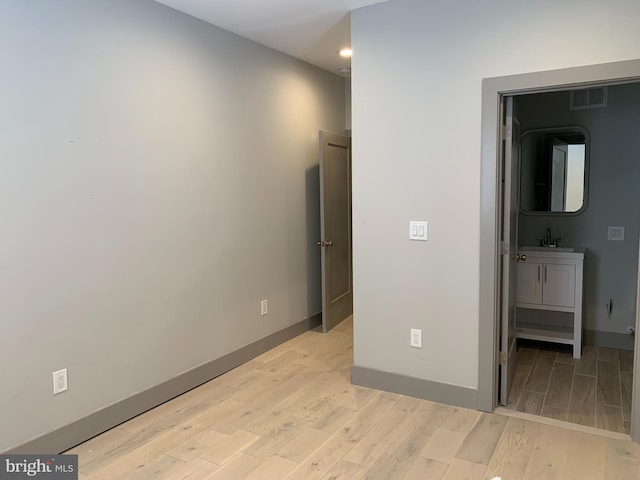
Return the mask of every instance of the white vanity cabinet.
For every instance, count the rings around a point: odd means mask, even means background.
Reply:
[[[527,254],[527,261],[518,263],[518,303],[525,304],[553,306],[567,307],[574,308],[575,302],[576,266],[568,264],[543,263]]]
[[[566,312],[573,314],[573,320],[570,328],[544,323],[540,325],[518,322],[517,337],[573,345],[573,358],[581,358],[582,326],[582,308],[584,248],[575,248],[521,247],[518,254],[526,256],[526,260],[517,262],[517,308]]]

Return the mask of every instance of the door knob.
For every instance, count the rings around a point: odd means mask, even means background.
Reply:
[[[329,247],[333,245],[333,241],[318,241],[317,244],[322,247]]]
[[[526,254],[516,254],[516,259],[518,262],[522,261],[526,261]]]

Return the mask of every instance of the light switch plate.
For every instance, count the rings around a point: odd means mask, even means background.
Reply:
[[[618,226],[609,226],[608,229],[608,240],[619,241],[623,241],[624,239],[624,227]]]
[[[428,222],[422,221],[410,221],[409,236],[409,240],[427,241],[428,226]]]

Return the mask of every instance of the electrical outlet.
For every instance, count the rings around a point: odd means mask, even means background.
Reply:
[[[67,390],[68,388],[68,384],[67,369],[63,369],[52,373],[53,381],[53,395],[58,394]]]
[[[411,342],[410,340],[411,347],[418,348],[422,348],[422,330],[418,329],[411,329]]]
[[[265,298],[265,300],[262,300],[260,304],[261,310],[261,315],[264,316],[268,314],[268,302]]]

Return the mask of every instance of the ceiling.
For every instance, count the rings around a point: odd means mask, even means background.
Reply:
[[[337,51],[346,46],[350,46],[350,11],[357,8],[381,2],[386,0],[155,0],[158,2],[255,41],[335,73],[341,68],[350,67],[350,60],[339,57]]]

